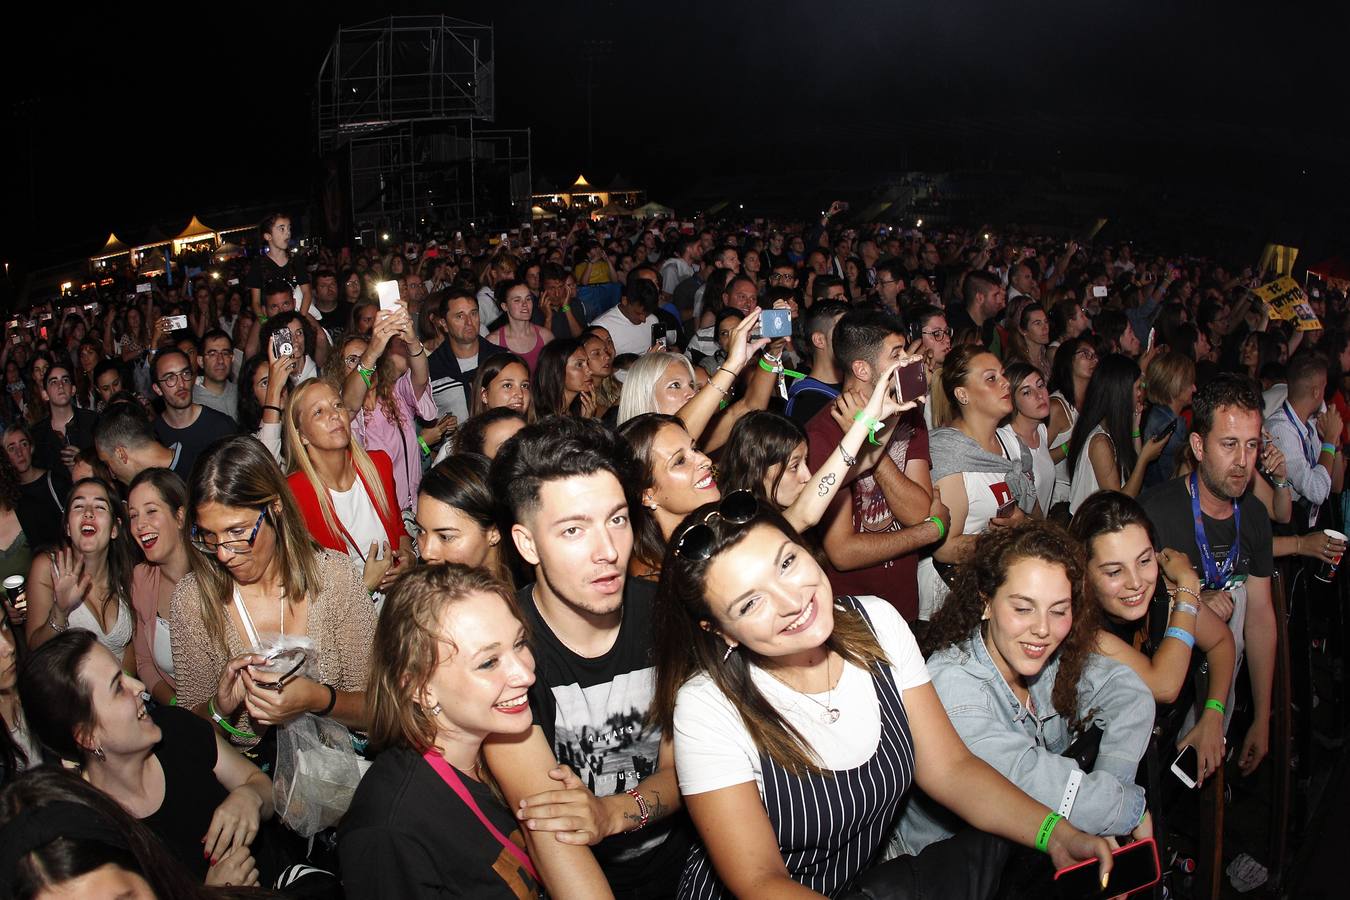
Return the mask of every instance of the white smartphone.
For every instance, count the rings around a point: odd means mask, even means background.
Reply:
[[[187,317],[182,315],[168,316],[164,317],[164,331],[169,332],[184,329],[188,327]]]
[[[1104,286],[1097,285],[1092,287],[1092,295],[1097,298],[1104,298],[1108,296],[1108,289]]]
[[[1170,766],[1171,771],[1178,780],[1189,789],[1194,789],[1199,781],[1198,768],[1198,754],[1194,745],[1187,745],[1177,756]]]
[[[381,310],[397,310],[400,297],[399,289],[397,281],[383,281],[376,285],[377,294]]]

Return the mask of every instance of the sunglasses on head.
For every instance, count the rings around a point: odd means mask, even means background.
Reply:
[[[703,561],[710,558],[716,535],[709,523],[718,518],[731,524],[740,525],[751,521],[758,511],[758,501],[751,491],[742,489],[727,494],[702,520],[687,527],[680,536],[675,546],[675,553],[681,558],[694,561]]]

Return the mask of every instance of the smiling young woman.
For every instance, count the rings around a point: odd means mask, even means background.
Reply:
[[[1027,845],[1040,841],[1057,861],[1107,856],[1107,844],[1057,820],[969,751],[954,731],[931,684],[916,642],[899,614],[880,597],[836,598],[827,575],[781,515],[743,490],[700,507],[679,526],[664,562],[655,619],[656,687],[651,716],[673,739],[680,789],[701,841],[687,859],[676,896],[685,898],[736,896],[797,896],[802,887],[832,897],[855,880],[887,839],[909,788],[915,783],[978,828]],[[881,877],[922,879],[922,871],[908,858],[890,862]],[[944,876],[943,896],[966,895]]]

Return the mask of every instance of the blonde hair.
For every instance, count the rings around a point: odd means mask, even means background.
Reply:
[[[695,377],[692,364],[685,355],[662,351],[646,353],[638,358],[627,371],[619,401],[617,424],[621,424],[641,414],[658,412],[655,400],[655,391],[668,366],[673,363],[681,364],[692,383]]]
[[[1183,354],[1166,349],[1150,361],[1145,374],[1147,399],[1155,405],[1168,406],[1195,381],[1195,361]]]
[[[329,490],[316,471],[301,438],[298,422],[301,411],[301,400],[310,388],[321,385],[334,389],[332,384],[320,378],[311,378],[302,383],[291,393],[284,419],[284,429],[289,473],[303,472],[316,494],[324,522],[330,532],[336,534],[342,531]],[[396,512],[370,457],[357,440],[349,425],[349,452],[355,467],[382,519],[394,518]]]

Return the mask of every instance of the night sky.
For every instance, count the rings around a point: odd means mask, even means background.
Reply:
[[[10,31],[0,129],[3,136],[5,212],[0,254],[19,265],[78,254],[113,228],[131,230],[155,220],[176,228],[195,210],[307,194],[313,163],[312,96],[318,67],[337,27],[396,13],[432,11],[496,25],[498,126],[533,128],[534,173],[563,181],[582,171],[602,182],[617,171],[645,184],[658,199],[674,196],[693,179],[730,172],[979,168],[1113,171],[1270,189],[1296,210],[1344,195],[1350,147],[1345,6],[1315,22],[1269,4],[1248,12],[1213,3],[1011,3],[896,0],[889,2],[609,2],[402,3],[303,10],[311,4],[237,4],[238,15],[203,14],[180,4],[160,10],[100,7]],[[596,64],[594,157],[587,160],[585,42],[609,48]]]

